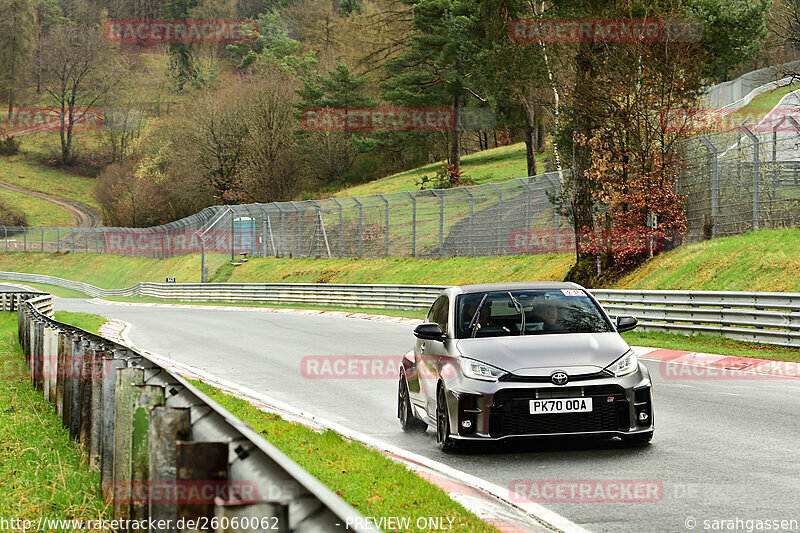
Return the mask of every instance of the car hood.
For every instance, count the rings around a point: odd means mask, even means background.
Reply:
[[[599,333],[543,334],[536,335],[459,339],[455,345],[462,356],[478,360],[520,376],[546,376],[556,369],[565,371],[570,375],[598,372],[612,363],[628,351],[629,346],[620,335],[614,332]]]

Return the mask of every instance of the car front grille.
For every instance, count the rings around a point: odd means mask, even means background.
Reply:
[[[500,436],[614,431],[630,429],[629,405],[625,398],[623,388],[614,386],[602,386],[598,387],[568,387],[556,389],[504,389],[495,394],[494,403],[490,411],[490,434],[495,437]],[[590,396],[593,400],[593,411],[589,413],[568,413],[531,415],[529,409],[529,401],[538,398],[576,398]]]

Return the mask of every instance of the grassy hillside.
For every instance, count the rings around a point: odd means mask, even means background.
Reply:
[[[25,213],[27,220],[29,226],[68,226],[72,224],[73,219],[69,212],[48,201],[11,190],[0,188],[0,199],[5,200],[7,205],[16,207]],[[0,238],[4,237],[1,231],[0,233]],[[2,162],[0,162],[0,169],[2,169]]]
[[[655,289],[734,290],[800,292],[800,229],[784,230],[764,230],[743,235],[712,240],[680,247],[670,252],[659,255],[617,283],[619,288]]]
[[[526,150],[524,142],[511,145],[487,150],[462,157],[462,167],[465,176],[475,184],[504,181],[514,178],[527,176]],[[379,193],[385,194],[395,192],[419,190],[419,179],[423,176],[433,177],[442,166],[443,162],[437,162],[339,191],[327,196],[342,197],[369,195]],[[536,157],[539,164],[539,172],[543,172],[545,153]]]
[[[226,255],[210,254],[206,257],[211,281],[246,282],[287,282],[461,284],[483,282],[538,280],[562,280],[574,259],[572,254],[471,258],[423,259],[399,258],[355,260],[351,259],[298,259],[254,258],[238,268],[231,268]],[[690,290],[731,290],[800,292],[800,229],[767,230],[688,245],[658,256],[612,286],[618,288]],[[177,282],[198,282],[200,275],[200,256],[196,255],[158,260],[93,254],[13,253],[0,252],[0,270],[47,274],[90,283],[106,288],[126,287],[138,281],[163,281],[165,277],[176,277]]]
[[[99,209],[99,205],[92,194],[93,187],[96,180],[92,178],[87,178],[67,173],[61,170],[44,167],[24,160],[19,156],[0,158],[0,180],[30,190],[46,193],[64,198],[72,199]]]

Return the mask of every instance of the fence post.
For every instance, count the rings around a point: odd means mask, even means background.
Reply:
[[[280,241],[281,243],[281,250],[280,254],[285,256],[285,233],[284,214],[283,210],[278,203],[274,203],[275,207],[277,208],[280,213],[280,221],[281,229],[280,227],[281,235]]]
[[[473,195],[468,188],[463,186],[459,188],[468,196],[469,205],[468,234],[468,256],[472,256],[475,252],[474,248],[473,235],[473,226],[474,222],[473,218],[474,212],[474,199]]]
[[[498,217],[497,236],[496,241],[497,251],[497,255],[502,255],[502,247],[501,238],[503,218],[502,215],[502,202],[503,204],[502,192],[498,189],[494,183],[488,184],[495,190],[498,196]]]
[[[44,227],[41,227],[40,245],[41,249],[41,250],[39,251],[44,252]]]
[[[416,257],[416,199],[412,193],[408,191],[404,191],[405,193],[410,199],[412,203],[412,212],[411,227],[412,231],[411,252],[411,257]]]
[[[358,207],[359,211],[358,228],[358,258],[361,259],[363,252],[363,204],[355,197],[351,197],[354,202]]]
[[[289,202],[295,210],[297,214],[298,227],[297,246],[297,257],[301,257],[302,247],[301,249],[302,233],[302,214],[301,210],[294,201]]]
[[[9,248],[8,239],[8,233],[7,228],[4,224],[3,228],[4,230],[5,245],[5,249],[7,252]]]
[[[753,212],[752,229],[758,231],[759,215],[759,139],[743,124],[740,128],[749,138],[753,144]]]
[[[342,236],[343,228],[343,208],[340,202],[335,198],[330,199],[337,205],[338,209],[338,254],[339,258],[343,258],[343,234]]]
[[[60,228],[58,227],[56,227],[57,235],[57,252],[59,252],[61,251],[60,242]]]
[[[385,208],[385,245],[384,256],[388,258],[389,252],[389,205],[388,201],[382,194],[378,193],[377,196],[384,202]]]
[[[443,195],[439,193],[436,189],[430,189],[433,194],[438,198],[439,202],[439,258],[443,258],[443,220],[444,200]]]
[[[712,230],[712,238],[715,238],[717,233],[717,224],[719,197],[718,164],[718,150],[705,135],[700,135],[699,139],[711,153],[712,157],[711,184],[711,208]]]
[[[516,178],[516,181],[519,181],[521,185],[525,188],[527,197],[526,200],[526,228],[530,230],[531,216],[531,189],[530,184],[526,183],[525,178]]]

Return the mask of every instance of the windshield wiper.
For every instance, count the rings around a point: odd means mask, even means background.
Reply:
[[[520,335],[524,335],[525,331],[525,315],[523,306],[520,303],[513,295],[510,291],[507,294],[516,308],[521,314],[521,324]]]
[[[479,314],[488,296],[488,293],[485,293],[482,298],[477,309],[476,310],[470,322],[468,327],[470,328],[471,332],[470,338],[474,338],[476,335],[478,327],[478,320]]]

